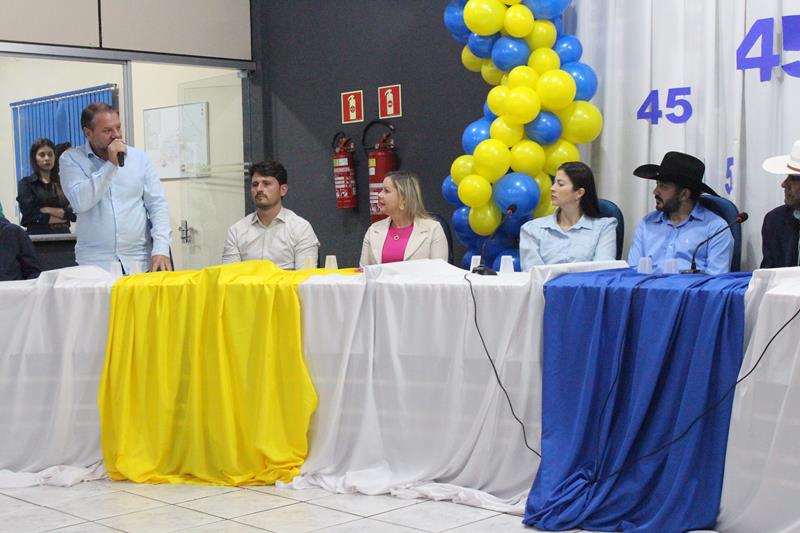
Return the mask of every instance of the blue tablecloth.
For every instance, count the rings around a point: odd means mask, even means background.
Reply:
[[[732,395],[708,415],[697,421],[680,441],[643,460],[637,461],[680,435],[736,381],[743,356],[744,296],[751,274],[738,273],[712,277],[703,275],[644,275],[625,269],[565,275],[545,285],[543,376],[542,461],[528,499],[524,523],[545,530],[585,529],[599,531],[650,532],[666,533],[714,527],[719,508]]]

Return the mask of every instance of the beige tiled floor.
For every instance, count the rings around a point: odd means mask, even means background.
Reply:
[[[422,532],[497,533],[528,531],[521,524],[521,517],[446,502],[406,500],[384,495],[376,496],[333,494],[320,489],[300,491],[270,487],[250,487],[244,488],[183,485],[146,485],[123,482],[98,481],[79,484],[71,488],[39,487],[20,489],[0,489],[0,533],[18,533],[48,531],[63,533],[96,533],[116,531],[157,533],[179,531],[198,533],[241,533],[270,531],[277,533],[323,532],[328,533],[417,533]]]

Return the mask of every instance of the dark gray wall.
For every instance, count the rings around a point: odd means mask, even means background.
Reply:
[[[480,116],[488,87],[478,74],[467,72],[460,63],[461,46],[450,37],[441,20],[446,1],[418,0],[253,0],[253,53],[259,69],[250,79],[251,112],[248,139],[251,158],[273,157],[288,167],[290,192],[284,204],[311,222],[322,244],[320,255],[337,254],[340,266],[356,266],[362,239],[369,224],[367,163],[359,148],[357,169],[359,208],[351,211],[335,208],[330,142],[339,129],[360,142],[363,126],[377,116],[377,87],[390,84],[402,83],[403,117],[392,120],[398,131],[395,136],[402,168],[420,173],[427,209],[450,218],[453,208],[441,198],[440,187],[453,159],[462,153],[460,141],[464,126]],[[365,123],[343,126],[340,122],[340,92],[356,89],[364,89]]]

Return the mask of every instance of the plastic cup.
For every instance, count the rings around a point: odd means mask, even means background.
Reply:
[[[639,263],[637,268],[637,272],[641,274],[648,274],[652,273],[653,269],[653,262],[652,257],[647,256],[639,258]]]
[[[325,269],[332,270],[338,270],[338,266],[337,259],[335,255],[327,255],[325,261]]]
[[[514,273],[514,261],[512,256],[504,255],[501,259],[499,271],[501,273]]]
[[[128,274],[130,275],[144,273],[149,271],[150,266],[149,262],[141,261],[131,261],[128,266]]]
[[[305,270],[311,269],[315,269],[317,265],[313,257],[311,256],[305,256],[303,259],[302,265],[302,269]]]
[[[474,255],[471,257],[470,268],[470,272],[475,268],[481,264],[481,256],[479,255]]]
[[[665,261],[664,268],[663,270],[665,274],[678,274],[678,260],[674,258]]]

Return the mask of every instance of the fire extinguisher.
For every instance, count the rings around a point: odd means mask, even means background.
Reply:
[[[357,198],[355,174],[354,154],[354,147],[353,142],[340,131],[335,134],[332,143],[332,148],[334,149],[333,162],[335,189],[337,208],[348,209],[357,207]]]
[[[365,127],[362,136],[362,145],[368,157],[369,181],[370,221],[373,223],[387,217],[380,212],[378,205],[378,194],[382,188],[383,180],[386,174],[397,169],[397,159],[394,142],[392,135],[396,128],[389,122],[374,120]],[[383,134],[380,140],[372,146],[366,145],[366,137],[369,130],[377,124],[386,127],[389,131]]]

